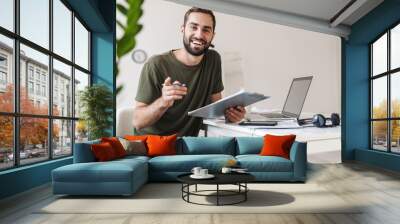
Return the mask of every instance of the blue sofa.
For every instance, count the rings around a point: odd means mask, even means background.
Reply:
[[[178,175],[189,172],[194,167],[199,166],[208,169],[212,172],[217,172],[231,159],[235,159],[242,168],[247,168],[249,172],[255,176],[256,181],[267,182],[283,181],[288,182],[302,182],[306,181],[307,157],[307,144],[300,142],[294,142],[290,152],[290,159],[273,156],[258,156],[263,144],[263,137],[183,137],[178,139],[176,145],[177,155],[152,157],[140,156],[129,156],[116,160],[104,162],[96,162],[90,148],[91,144],[100,142],[94,141],[76,144],[73,159],[75,163],[52,170],[52,185],[54,194],[82,195],[130,195],[134,193],[148,181],[158,182],[163,181],[175,181]]]

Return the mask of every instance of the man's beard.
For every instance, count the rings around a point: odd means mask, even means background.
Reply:
[[[195,38],[185,38],[185,35],[183,38],[183,43],[186,50],[188,52],[192,55],[195,56],[200,56],[206,53],[206,52],[210,46],[210,43],[208,43],[204,40],[200,39],[196,39],[196,40],[200,41],[204,43],[204,47],[200,50],[195,49],[190,46],[190,40],[194,40]]]

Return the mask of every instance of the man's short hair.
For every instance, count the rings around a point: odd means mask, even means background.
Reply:
[[[216,21],[215,17],[212,11],[210,10],[196,7],[192,7],[192,8],[188,10],[185,14],[184,19],[184,25],[186,25],[186,23],[190,14],[194,12],[197,12],[207,14],[211,16],[213,21],[213,31],[215,31]]]

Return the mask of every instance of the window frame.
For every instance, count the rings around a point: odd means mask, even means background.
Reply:
[[[400,152],[396,152],[392,151],[392,121],[399,121],[400,117],[392,117],[392,104],[391,93],[392,89],[391,82],[392,76],[399,72],[400,72],[400,67],[391,69],[391,33],[392,29],[400,25],[400,21],[398,21],[392,25],[368,44],[369,48],[369,100],[369,147],[370,150],[384,152],[394,154],[400,154]],[[377,79],[382,77],[386,77],[387,96],[387,102],[386,109],[387,111],[386,118],[373,118],[373,81]],[[374,75],[373,72],[373,44],[386,34],[387,36],[387,60],[386,71],[382,73]],[[373,123],[377,121],[386,121],[387,130],[386,131],[387,138],[386,139],[386,150],[382,150],[374,148]]]
[[[83,20],[72,8],[65,0],[59,0],[71,13],[70,23],[72,28],[71,33],[71,58],[67,59],[53,51],[53,31],[54,33],[53,25],[54,21],[53,14],[53,0],[48,0],[49,8],[49,45],[48,49],[27,39],[20,35],[20,0],[13,0],[14,19],[14,30],[12,31],[0,26],[0,35],[12,39],[13,43],[12,68],[10,73],[13,77],[14,81],[14,108],[13,112],[4,112],[0,111],[0,115],[5,117],[10,116],[13,120],[13,158],[14,156],[13,166],[0,168],[0,172],[21,167],[45,162],[50,160],[63,158],[73,156],[75,139],[75,130],[76,122],[80,118],[75,116],[75,108],[72,106],[70,115],[60,116],[53,115],[53,75],[53,58],[71,67],[71,92],[73,96],[70,103],[74,106],[75,100],[75,90],[74,86],[75,78],[75,69],[87,74],[89,78],[88,86],[92,86],[92,71],[91,52],[92,46],[91,42],[92,32]],[[48,66],[48,74],[45,86],[45,93],[48,97],[48,111],[46,115],[20,113],[20,89],[21,85],[20,74],[21,67],[20,45],[22,44],[48,56],[49,61]],[[48,155],[41,160],[36,162],[21,164],[20,157],[20,118],[43,118],[47,119],[48,125],[47,147]],[[53,144],[53,124],[58,120],[71,121],[71,153],[67,155],[57,156],[53,155],[54,149]],[[88,32],[88,70],[75,63],[75,18],[81,23]],[[34,92],[36,92],[35,85],[40,83],[42,87],[42,81],[41,77],[43,70],[40,68],[39,76],[39,80],[36,79],[37,68],[33,67],[33,80],[30,76],[30,71],[31,65],[27,62],[26,75],[26,82],[32,81],[34,86]],[[42,96],[42,91],[40,91],[39,97]]]

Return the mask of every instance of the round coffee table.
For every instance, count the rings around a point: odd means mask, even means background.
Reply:
[[[181,189],[182,193],[182,199],[187,202],[190,203],[202,205],[217,205],[217,206],[238,204],[247,200],[247,193],[249,190],[246,184],[255,180],[255,177],[253,175],[246,173],[231,173],[225,174],[219,173],[213,174],[215,177],[211,179],[194,179],[190,177],[191,173],[186,174],[178,175],[177,180],[183,184]],[[190,200],[190,196],[216,197],[216,204],[207,204],[197,203]],[[230,197],[233,196],[241,196],[239,200],[229,203],[220,203],[221,197]],[[196,185],[216,185],[216,190],[198,190]],[[238,186],[238,190],[228,190],[220,189],[220,185],[234,185]],[[195,185],[195,191],[190,191],[190,186]],[[215,194],[206,194],[204,193],[215,192]]]

